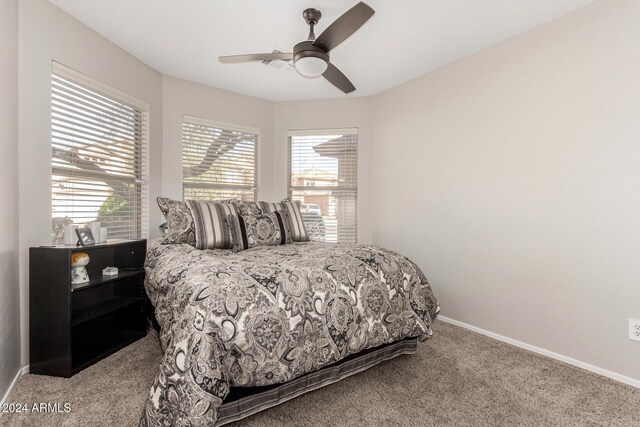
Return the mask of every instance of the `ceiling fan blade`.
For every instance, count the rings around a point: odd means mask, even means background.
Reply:
[[[260,53],[258,54],[251,54],[237,55],[221,56],[218,58],[220,62],[224,64],[231,63],[237,63],[254,62],[276,60],[289,61],[293,60],[293,53]]]
[[[354,92],[356,88],[344,74],[336,67],[332,64],[329,64],[327,70],[321,75],[339,89],[345,93],[349,93]]]
[[[340,44],[354,33],[370,19],[374,15],[375,11],[364,2],[360,2],[346,12],[325,29],[323,33],[319,35],[313,44],[328,52]]]

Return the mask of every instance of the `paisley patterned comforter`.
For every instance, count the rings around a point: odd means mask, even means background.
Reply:
[[[158,239],[149,243],[146,267],[146,290],[155,308],[156,317],[162,329],[160,335],[164,358],[149,395],[140,424],[145,425],[214,425],[218,409],[231,387],[258,386],[281,383],[340,360],[348,355],[408,337],[430,337],[431,324],[438,310],[437,302],[422,271],[404,256],[374,246],[309,242],[270,247],[260,247],[236,253],[229,250],[198,250],[187,244],[162,245]]]

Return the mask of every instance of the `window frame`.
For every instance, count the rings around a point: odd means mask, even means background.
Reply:
[[[260,181],[259,177],[260,169],[260,149],[261,135],[260,128],[252,127],[218,121],[186,114],[183,113],[181,123],[181,160],[182,196],[185,201],[185,189],[189,185],[185,185],[184,172],[184,149],[185,145],[184,134],[184,123],[188,123],[210,127],[232,132],[242,132],[254,134],[256,137],[254,151],[255,155],[254,164],[254,186],[250,187],[242,185],[233,184],[227,185],[212,183],[203,186],[202,188],[217,190],[242,190],[253,189],[253,193],[254,201],[258,201],[258,197],[260,186]]]
[[[132,179],[136,187],[135,195],[140,198],[136,202],[140,208],[134,210],[132,219],[134,234],[125,238],[135,239],[148,238],[150,227],[150,162],[150,105],[128,94],[103,83],[52,59],[50,83],[50,148],[54,149],[53,135],[54,129],[53,80],[55,76],[69,81],[88,91],[102,96],[114,103],[122,104],[138,112],[141,119],[139,141],[135,140],[132,149],[137,153],[134,158],[139,159],[139,163],[134,160],[133,176],[128,179],[122,179],[122,182],[128,182]],[[51,172],[50,179],[53,192],[53,177],[57,168],[54,164],[53,155],[51,161]],[[86,174],[85,179],[90,178],[91,172],[77,173],[78,177]],[[53,193],[51,193],[51,217],[53,221]],[[116,174],[112,180],[119,180]],[[96,180],[100,180],[99,176],[95,175]],[[52,224],[52,241],[53,239],[53,222]]]
[[[330,128],[308,129],[298,129],[288,130],[286,134],[287,142],[287,198],[292,199],[294,191],[324,191],[347,190],[355,191],[355,218],[354,231],[355,243],[357,243],[359,238],[358,227],[358,221],[359,203],[358,205],[359,189],[358,179],[359,171],[359,150],[356,159],[356,186],[342,186],[338,185],[334,186],[292,186],[292,177],[293,161],[292,154],[293,142],[292,137],[299,136],[318,136],[340,134],[355,134],[359,145],[359,127],[351,127],[349,128]]]

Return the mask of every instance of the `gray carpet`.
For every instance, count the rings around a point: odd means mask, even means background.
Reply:
[[[417,355],[402,356],[335,384],[305,395],[236,423],[233,427],[252,426],[418,426],[503,425],[550,426],[569,425],[592,426],[601,425],[640,426],[640,390],[442,322],[436,322],[434,339],[420,345]],[[160,361],[160,351],[155,337],[150,335],[68,380],[27,374],[20,381],[12,397],[12,403],[50,402],[71,403],[72,411],[67,414],[1,414],[0,424],[14,426],[120,426],[135,425]]]

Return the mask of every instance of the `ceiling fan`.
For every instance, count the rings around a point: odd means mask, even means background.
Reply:
[[[355,87],[343,73],[330,62],[330,51],[336,47],[358,30],[374,15],[375,11],[369,6],[363,2],[359,2],[337,19],[316,38],[314,31],[315,26],[321,18],[321,11],[312,8],[304,10],[303,17],[310,28],[309,37],[305,40],[295,45],[292,53],[267,53],[225,56],[220,56],[219,61],[224,64],[231,63],[258,62],[274,60],[292,61],[295,68],[303,77],[315,78],[322,76],[339,89],[346,93],[354,91]]]

